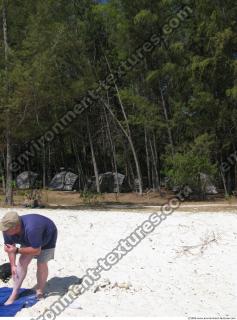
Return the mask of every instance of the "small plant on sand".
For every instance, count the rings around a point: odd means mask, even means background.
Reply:
[[[104,196],[100,193],[97,193],[89,191],[84,191],[80,193],[80,198],[82,199],[83,203],[88,204],[97,204],[103,197]]]
[[[24,197],[24,206],[27,207],[35,208],[36,207],[43,207],[42,200],[42,194],[41,190],[37,189],[32,189],[29,191],[25,192]]]
[[[16,191],[16,195],[21,196],[25,196],[25,192],[26,194],[25,190],[21,190],[17,189]]]

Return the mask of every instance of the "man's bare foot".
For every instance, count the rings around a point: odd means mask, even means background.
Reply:
[[[17,295],[11,295],[8,299],[4,304],[5,305],[9,305],[13,304],[16,299],[17,299]]]
[[[45,298],[43,297],[45,297],[43,292],[41,291],[43,290],[36,290],[36,294],[37,300],[41,300]]]

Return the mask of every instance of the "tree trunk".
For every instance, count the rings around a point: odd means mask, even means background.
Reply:
[[[6,167],[6,190],[5,203],[8,205],[13,205],[13,184],[12,175],[12,171],[11,164],[12,166],[11,145],[10,130],[8,130],[7,133],[6,138],[7,148]]]
[[[149,154],[148,143],[147,134],[147,130],[148,129],[144,128],[145,140],[145,144],[146,156],[147,170],[148,184],[148,188],[150,188],[151,184],[150,166],[150,159]]]
[[[114,80],[114,85],[117,93],[118,99],[123,116],[125,121],[126,129],[124,129],[124,128],[118,119],[116,118],[109,105],[104,101],[103,102],[111,114],[115,119],[118,124],[124,133],[128,140],[132,151],[136,167],[137,176],[139,189],[139,194],[142,195],[143,191],[142,180],[142,176],[140,168],[140,166],[135,148],[133,142],[130,129],[129,124],[125,110],[123,104],[118,87],[115,81]],[[109,69],[112,74],[112,71],[110,65],[106,56],[105,57],[106,61]]]
[[[7,111],[6,122],[6,143],[7,147],[6,164],[6,184],[5,203],[8,205],[13,205],[13,188],[12,183],[13,185],[12,176],[12,160],[11,139],[11,134],[10,127],[11,129],[10,120],[10,112],[8,104],[9,87],[8,78],[8,54],[9,48],[8,44],[7,25],[7,21],[6,4],[5,0],[3,0],[2,2],[2,6],[3,28],[4,45],[5,57],[5,62],[6,84],[6,104],[7,108],[6,113]]]
[[[135,184],[135,176],[132,165],[130,158],[131,157],[126,157],[127,155],[125,151],[125,156],[127,160],[128,176],[128,181],[129,187],[133,190],[134,190]]]
[[[154,191],[159,191],[159,181],[158,177],[157,164],[153,148],[151,141],[150,139],[150,146],[152,158],[153,170],[152,169],[153,175],[153,180],[152,178],[153,184],[153,191],[156,192]]]
[[[160,178],[159,165],[158,156],[157,149],[156,138],[154,132],[153,133],[153,144],[154,154],[156,166],[157,180],[157,187],[160,192]]]
[[[91,151],[92,159],[94,170],[95,177],[96,181],[96,188],[98,193],[100,193],[100,189],[99,176],[97,164],[94,151],[94,148],[91,135],[90,127],[88,117],[87,115],[87,128],[89,140],[90,147]]]
[[[52,176],[51,171],[51,147],[49,143],[48,146],[48,159],[47,174],[47,184],[48,186],[51,181]]]
[[[83,190],[86,185],[86,181],[82,166],[80,158],[76,141],[72,138],[71,139],[71,140],[73,152],[75,156],[76,160],[76,164],[79,177],[79,190]]]
[[[174,147],[172,133],[169,123],[168,111],[167,110],[165,98],[161,87],[161,83],[160,86],[160,90],[161,98],[163,109],[164,114],[167,126],[168,135],[169,141],[171,147],[172,157],[174,154]]]
[[[46,187],[46,151],[45,142],[43,145],[43,150],[42,161],[43,177],[43,189],[47,188]]]
[[[107,104],[103,101],[106,107],[109,111],[118,124],[121,129],[127,138],[132,152],[136,168],[138,182],[139,188],[139,193],[141,196],[143,192],[142,181],[142,177],[140,169],[140,167],[136,151],[131,137],[128,133],[123,127],[119,120],[116,117],[113,112]]]
[[[2,187],[3,193],[7,192],[6,191],[5,177],[4,170],[4,162],[3,165],[1,160],[0,162],[0,169],[1,173]]]
[[[226,182],[225,176],[221,168],[220,169],[221,176],[222,178],[223,185],[224,189],[225,195],[226,196],[230,195],[228,193]]]
[[[113,142],[111,132],[109,123],[105,108],[104,107],[104,111],[106,123],[107,127],[108,135],[111,147],[113,160],[113,165],[115,173],[115,179],[117,186],[116,193],[119,193],[120,191],[120,189],[118,177],[117,163],[116,158],[116,151],[115,146]]]

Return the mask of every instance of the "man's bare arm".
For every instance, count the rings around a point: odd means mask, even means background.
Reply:
[[[24,247],[20,248],[17,249],[15,246],[6,244],[4,249],[8,254],[12,254],[10,253],[16,254],[17,252],[21,254],[28,255],[39,255],[41,252],[41,248]]]
[[[41,252],[41,248],[40,248],[24,247],[23,248],[19,248],[18,251],[18,253],[28,255],[40,255]]]
[[[12,267],[16,265],[16,254],[14,253],[10,253],[8,252],[9,261],[11,265],[11,267]]]

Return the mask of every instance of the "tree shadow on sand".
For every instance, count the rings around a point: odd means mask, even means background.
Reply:
[[[62,296],[68,291],[70,286],[73,285],[77,285],[82,283],[82,278],[79,278],[75,276],[70,276],[66,277],[54,277],[50,279],[47,283],[45,292],[48,297],[50,296],[54,296],[58,295]]]

